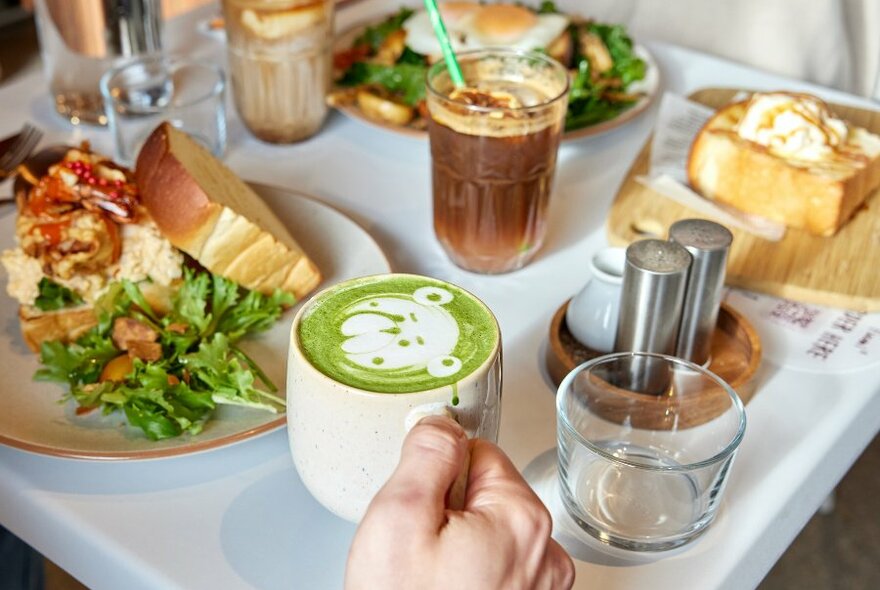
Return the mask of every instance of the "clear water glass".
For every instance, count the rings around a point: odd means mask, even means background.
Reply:
[[[222,157],[226,147],[225,75],[221,68],[209,62],[186,59],[176,59],[163,56],[148,56],[126,62],[106,72],[100,83],[107,121],[115,140],[116,160],[126,164],[133,164],[144,141],[160,123],[167,121],[190,135],[218,157]]]
[[[43,65],[56,111],[75,125],[82,123],[103,125],[107,123],[99,87],[99,79],[110,67],[135,56],[158,55],[162,48],[161,35],[162,21],[160,0],[35,0],[34,9]]]
[[[708,370],[682,359],[649,353],[616,353],[597,358],[574,369],[561,383],[557,396],[558,468],[562,499],[567,511],[583,530],[606,544],[637,551],[661,551],[679,547],[700,535],[714,520],[738,446],[744,435],[746,422],[743,404],[730,386]]]

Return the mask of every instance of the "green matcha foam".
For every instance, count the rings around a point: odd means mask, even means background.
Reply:
[[[305,356],[314,367],[338,382],[365,390],[386,393],[410,393],[456,384],[486,362],[498,344],[498,330],[493,316],[481,302],[458,287],[435,279],[410,275],[391,275],[362,278],[344,283],[330,290],[311,302],[301,318],[298,335]]]

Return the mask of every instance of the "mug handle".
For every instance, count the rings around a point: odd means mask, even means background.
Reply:
[[[446,416],[458,422],[458,418],[446,402],[435,402],[415,407],[408,413],[405,419],[405,431],[409,432],[422,418],[429,416]],[[464,463],[458,475],[450,488],[448,495],[448,509],[459,511],[464,509],[471,458],[470,450],[468,450]]]

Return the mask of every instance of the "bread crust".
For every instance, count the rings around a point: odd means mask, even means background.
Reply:
[[[190,255],[208,270],[226,277],[249,289],[269,294],[278,287],[293,294],[300,300],[320,284],[320,272],[269,208],[246,184],[202,147],[191,140],[183,133],[164,123],[152,133],[139,154],[135,171],[135,178],[141,192],[141,199],[156,224],[174,246]]]
[[[842,158],[810,165],[789,161],[769,153],[765,147],[740,138],[734,129],[745,112],[747,102],[737,102],[722,108],[706,122],[692,143],[687,166],[688,179],[692,187],[706,197],[732,206],[738,209],[822,236],[833,236],[859,208],[873,189],[880,185],[880,157],[857,159]]]
[[[48,312],[43,311],[31,306],[20,306],[19,311],[20,328],[23,338],[28,347],[34,352],[39,352],[42,342],[47,341],[59,340],[65,343],[73,342],[97,324],[97,319],[91,306],[85,306]]]

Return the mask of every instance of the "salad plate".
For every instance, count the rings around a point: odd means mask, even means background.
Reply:
[[[660,94],[661,84],[660,70],[654,57],[644,45],[633,43],[632,54],[643,61],[645,65],[643,78],[629,83],[626,88],[626,92],[639,96],[631,105],[605,120],[568,130],[563,133],[561,141],[566,142],[603,134],[620,127],[635,119],[653,103]],[[328,101],[331,106],[346,117],[390,133],[420,139],[427,139],[428,135],[423,123],[418,115],[411,124],[400,125],[384,121],[368,116],[350,99],[336,99],[344,95],[347,89],[337,81]],[[336,36],[333,46],[334,55],[338,56],[351,50],[358,40],[368,29],[375,28],[388,20],[390,16],[386,14],[368,19],[353,25]],[[574,84],[575,75],[572,71],[572,80]]]
[[[16,302],[5,293],[6,273],[2,272],[3,289],[0,293],[0,370],[4,378],[0,392],[4,408],[0,415],[0,444],[44,455],[87,460],[139,460],[163,458],[212,450],[250,439],[285,426],[286,416],[248,408],[220,405],[201,433],[154,441],[148,440],[140,429],[127,425],[125,416],[119,412],[103,415],[97,411],[77,416],[75,401],[61,402],[65,389],[57,383],[35,382],[31,378],[40,365],[37,356],[28,349],[20,334]],[[353,277],[390,272],[390,266],[380,247],[366,231],[345,215],[332,207],[297,191],[251,183],[252,187],[268,204],[322,271],[324,279],[319,289]],[[240,341],[241,348],[257,362],[283,395],[289,334],[296,308],[287,310],[269,331]],[[0,218],[0,251],[14,246],[16,211],[9,207]]]

